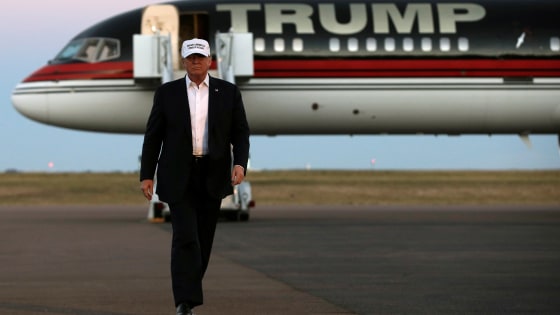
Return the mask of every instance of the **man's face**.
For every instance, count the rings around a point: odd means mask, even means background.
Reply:
[[[211,65],[211,57],[207,57],[203,55],[199,54],[192,54],[183,59],[183,64],[189,76],[194,77],[204,76],[205,77]]]

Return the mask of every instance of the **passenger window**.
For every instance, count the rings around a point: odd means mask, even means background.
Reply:
[[[427,52],[431,51],[432,49],[432,42],[431,38],[425,37],[421,39],[421,45],[422,51]]]
[[[550,47],[552,51],[560,51],[560,38],[558,37],[552,37],[550,40]]]
[[[283,52],[285,50],[285,46],[284,39],[280,38],[276,38],[274,41],[274,50],[277,52]]]
[[[366,45],[367,52],[368,51],[376,51],[377,49],[377,42],[375,38],[367,38]]]
[[[266,47],[264,38],[256,38],[254,44],[255,47],[254,48],[256,52],[264,52]]]
[[[331,38],[329,41],[329,48],[331,52],[338,52],[340,49],[340,42],[338,38]]]
[[[303,40],[300,38],[294,38],[292,44],[293,51],[298,52],[302,52],[304,48],[303,47]]]
[[[464,52],[469,50],[469,43],[468,38],[462,37],[458,39],[458,47],[459,51],[460,51]]]
[[[351,52],[356,52],[359,50],[359,46],[358,39],[356,38],[349,38],[347,43],[348,47],[348,50]]]
[[[440,39],[440,50],[445,52],[450,51],[451,48],[450,39],[446,37],[444,37]]]
[[[386,38],[384,43],[385,49],[385,51],[389,51],[390,52],[395,51],[396,47],[395,40],[394,38],[389,37],[387,38]]]
[[[414,50],[414,44],[413,39],[409,37],[405,37],[403,40],[403,50],[407,52],[410,52]]]

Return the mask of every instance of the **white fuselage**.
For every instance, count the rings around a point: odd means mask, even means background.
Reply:
[[[535,79],[529,83],[506,83],[500,78],[360,78],[334,79],[264,79],[255,78],[239,83],[252,133],[264,135],[298,134],[444,134],[557,133],[560,128],[560,79]],[[67,128],[106,132],[139,134],[143,133],[152,104],[154,90],[142,88],[130,80],[98,80],[22,83],[17,86],[11,100],[19,112],[36,121]]]

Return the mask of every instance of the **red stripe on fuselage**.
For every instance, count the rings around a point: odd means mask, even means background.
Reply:
[[[49,81],[74,80],[112,79],[129,79],[133,77],[133,62],[107,62],[105,63],[76,63],[49,65],[45,66],[33,73],[23,81],[26,82]]]
[[[387,60],[367,59],[332,59],[290,60],[283,59],[279,60],[254,60],[254,77],[263,78],[303,78],[320,77],[324,78],[357,77],[498,77],[560,77],[560,60],[524,59],[509,60],[491,59],[455,59],[451,60],[443,59],[391,59]],[[50,65],[45,66],[28,77],[23,82],[72,80],[113,79],[133,79],[133,62],[112,62],[88,64],[81,63]]]
[[[459,60],[424,59],[408,60],[339,60],[327,60],[295,60],[289,61],[271,60],[255,62],[255,77],[560,77],[560,60],[540,60],[530,59],[508,60],[469,59]]]

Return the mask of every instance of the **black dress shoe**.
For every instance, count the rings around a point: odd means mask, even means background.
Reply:
[[[179,304],[176,310],[176,315],[194,315],[191,308],[186,304]]]

